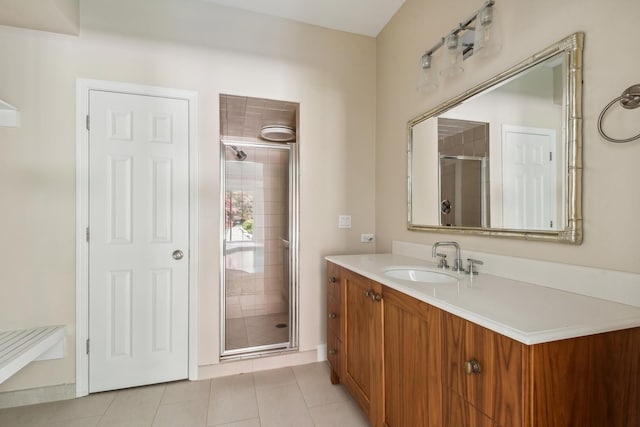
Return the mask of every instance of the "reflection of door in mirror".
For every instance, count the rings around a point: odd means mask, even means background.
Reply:
[[[488,123],[438,118],[438,140],[440,195],[441,208],[440,217],[440,225],[445,226],[470,227],[484,227],[488,225],[489,218],[488,169],[489,144],[488,140],[489,128]]]
[[[550,230],[559,229],[559,225],[558,196],[561,192],[555,189],[557,171],[555,130],[517,126],[502,125],[502,187],[503,227],[513,229]]]

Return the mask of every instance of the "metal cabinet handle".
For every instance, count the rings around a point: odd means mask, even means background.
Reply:
[[[464,364],[464,369],[465,373],[470,374],[480,374],[481,372],[481,366],[479,362],[475,359],[471,359],[473,360],[467,361]]]
[[[332,312],[331,311],[328,315],[329,318],[331,319],[335,319],[337,317],[336,313]]]
[[[330,284],[331,283],[335,283],[337,282],[337,278],[335,276],[331,276],[329,279]]]
[[[328,352],[328,354],[332,356],[337,354],[337,351],[334,349],[330,349]]]
[[[381,301],[382,297],[381,294],[377,293],[370,289],[371,290],[364,291],[364,296],[371,299],[372,301],[377,302]]]
[[[184,255],[184,253],[180,250],[175,250],[172,254],[173,259],[178,260],[182,259]]]

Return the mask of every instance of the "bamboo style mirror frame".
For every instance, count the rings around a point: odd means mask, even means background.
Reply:
[[[575,33],[537,53],[511,68],[408,122],[408,230],[508,237],[578,244],[582,243],[582,56],[584,33]]]

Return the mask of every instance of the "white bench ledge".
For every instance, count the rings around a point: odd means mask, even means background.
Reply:
[[[0,332],[0,384],[16,373],[29,363],[37,359],[49,350],[63,342],[65,335],[65,326],[48,326],[28,329],[5,331]]]

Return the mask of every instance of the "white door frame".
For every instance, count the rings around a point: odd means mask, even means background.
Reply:
[[[89,188],[89,161],[88,140],[89,134],[86,128],[86,119],[89,109],[89,90],[98,90],[140,95],[180,99],[188,101],[189,157],[189,262],[188,371],[190,380],[197,380],[197,308],[198,236],[198,182],[197,163],[198,159],[197,132],[197,92],[117,82],[87,79],[77,79],[76,86],[76,332],[76,397],[86,396],[89,392],[89,368],[86,344],[88,337],[89,309],[88,290],[88,244],[86,240],[86,230],[88,226]]]

